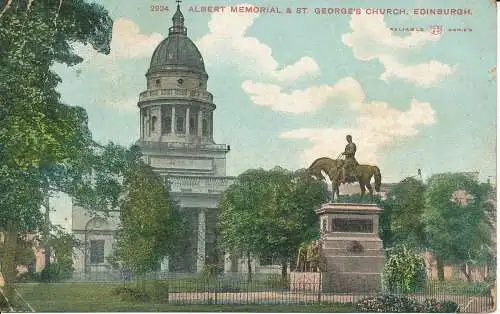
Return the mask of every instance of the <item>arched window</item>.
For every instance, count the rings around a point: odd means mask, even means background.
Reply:
[[[202,134],[203,136],[207,136],[208,134],[208,124],[206,119],[203,119],[202,122]]]
[[[185,125],[184,121],[184,117],[177,117],[176,122],[176,132],[181,134],[185,133],[185,128],[184,130]]]
[[[162,124],[163,130],[162,134],[167,134],[171,133],[172,124],[172,120],[170,116],[168,116],[164,118],[163,125]]]
[[[189,130],[190,134],[194,134],[196,131],[195,119],[194,117],[190,117],[189,124]]]
[[[157,127],[157,118],[158,117],[154,116],[152,118],[152,124],[151,128],[152,132],[155,132]]]
[[[160,87],[161,85],[161,80],[160,79],[156,79],[155,83],[156,85],[156,87]]]

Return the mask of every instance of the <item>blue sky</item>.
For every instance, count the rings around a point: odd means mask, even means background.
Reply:
[[[490,71],[496,64],[496,13],[491,1],[450,0],[446,1],[405,1],[403,7],[399,1],[257,1],[246,4],[240,1],[220,0],[192,1],[181,3],[189,36],[197,45],[202,53],[209,76],[208,89],[213,94],[216,105],[214,128],[214,141],[232,145],[227,162],[228,175],[236,176],[248,168],[281,166],[292,169],[308,166],[315,158],[326,156],[336,157],[345,147],[345,134],[351,134],[358,147],[357,160],[362,163],[379,165],[385,182],[396,182],[407,176],[415,175],[419,167],[425,176],[440,172],[479,171],[481,179],[496,178],[496,76]],[[75,47],[86,60],[81,64],[71,68],[59,64],[54,67],[63,80],[59,88],[64,102],[87,109],[91,130],[98,141],[130,145],[139,138],[138,94],[146,88],[145,74],[154,48],[168,33],[176,3],[170,0],[159,2],[106,0],[98,1],[108,9],[114,21],[112,51],[109,56],[98,55],[85,46]],[[237,5],[286,8],[308,7],[307,14],[229,13],[229,7]],[[411,13],[414,8],[439,8],[470,8],[473,15],[453,16],[416,16]],[[55,200],[54,222],[61,223],[70,222],[70,201],[66,198]],[[362,14],[346,15],[315,14],[315,8],[344,8],[362,8]],[[365,8],[407,8],[409,15],[381,15],[367,14]],[[197,13],[189,11],[189,6],[226,6],[225,13]],[[419,32],[390,31],[395,27],[415,27],[425,29]],[[431,25],[443,26],[443,34],[435,35],[428,31]],[[169,6],[169,11],[151,11],[151,5]],[[467,28],[469,32],[452,32],[449,28]]]

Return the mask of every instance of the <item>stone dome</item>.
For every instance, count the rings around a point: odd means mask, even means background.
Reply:
[[[177,6],[177,10],[172,18],[173,26],[169,28],[169,36],[160,43],[153,53],[151,60],[150,67],[148,72],[153,72],[181,67],[197,72],[206,73],[203,59],[200,52],[196,46],[187,36],[187,30],[184,26],[184,18],[179,6]]]

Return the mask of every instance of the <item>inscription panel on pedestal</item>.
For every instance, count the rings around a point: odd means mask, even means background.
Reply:
[[[340,218],[332,218],[332,232],[350,232],[369,233],[373,233],[373,221],[370,219],[362,219]]]

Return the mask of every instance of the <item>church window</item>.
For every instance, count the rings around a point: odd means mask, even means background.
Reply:
[[[90,263],[93,264],[104,263],[104,245],[105,241],[103,240],[91,240],[90,243]]]
[[[157,127],[156,128],[157,122],[157,118],[158,117],[154,116],[152,118],[152,127],[151,125],[152,132],[155,132]]]
[[[156,82],[156,87],[160,87],[161,83],[161,80],[160,79],[156,79],[155,84]]]
[[[163,125],[163,132],[161,133],[166,134],[171,133],[171,127],[172,121],[170,116],[168,116],[164,118]]]
[[[179,133],[185,133],[185,129],[184,117],[177,117],[176,124],[176,132]]]
[[[208,124],[206,119],[203,119],[202,122],[202,134],[203,136],[207,136],[208,134]]]
[[[196,129],[195,120],[195,118],[194,117],[190,117],[189,123],[191,124],[189,126],[190,134],[194,134]]]

